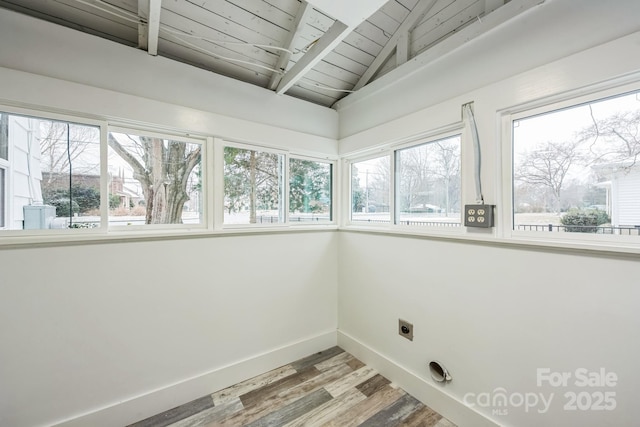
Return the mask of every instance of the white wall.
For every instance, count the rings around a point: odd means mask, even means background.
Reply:
[[[231,384],[241,377],[247,378],[335,344],[337,275],[337,236],[331,232],[256,235],[4,250],[0,249],[0,282],[0,425],[16,427],[46,425],[121,403],[104,417],[88,418],[73,425],[111,426],[122,425],[149,416]],[[148,393],[153,395],[128,406],[126,401]],[[165,394],[151,392],[173,385]],[[255,364],[246,361],[257,356]],[[242,369],[232,369],[238,363]]]
[[[461,121],[461,105],[473,100],[482,149],[484,201],[498,204],[497,227],[486,234],[465,230],[464,235],[491,243],[364,233],[346,229],[339,232],[339,342],[385,372],[398,383],[432,402],[434,408],[462,425],[477,426],[462,403],[466,393],[493,393],[503,387],[507,393],[555,393],[549,412],[542,414],[510,406],[506,415],[492,414],[492,407],[474,407],[499,425],[512,426],[629,426],[636,425],[640,412],[636,402],[640,375],[636,360],[640,354],[640,321],[638,277],[640,262],[637,255],[591,252],[509,244],[509,170],[501,168],[510,162],[500,144],[511,144],[502,134],[500,115],[528,103],[537,103],[548,97],[569,98],[604,86],[640,81],[638,2],[548,1],[524,16],[518,23],[486,38],[494,44],[471,43],[464,49],[424,67],[398,83],[349,96],[341,109],[340,155],[350,156]],[[574,377],[566,388],[537,387],[536,368],[573,372],[579,368],[613,371],[619,379],[615,387],[580,388],[573,386]],[[564,411],[565,392],[616,392],[617,408],[613,411]],[[471,142],[466,138],[463,144],[463,203],[475,202]],[[451,372],[454,381],[443,387],[432,381],[426,364],[431,360],[440,360]],[[397,335],[399,317],[415,324],[415,338],[412,343]]]
[[[604,256],[540,250],[528,250],[488,245],[339,231],[339,331],[424,381],[414,392],[428,395],[430,385],[462,402],[466,393],[492,393],[501,387],[509,397],[515,393],[555,394],[548,413],[538,414],[541,404],[527,413],[520,407],[507,407],[508,415],[492,415],[492,408],[476,408],[500,425],[517,427],[550,426],[635,426],[640,415],[637,399],[640,374],[637,363],[640,350],[638,335],[640,324],[638,275],[640,262],[637,257],[616,259]],[[574,373],[579,367],[598,372],[600,368],[616,373],[619,379],[616,387],[581,388],[573,386],[554,388],[536,386],[537,368],[549,368],[553,371]],[[614,411],[564,411],[564,392],[614,391],[618,405]],[[428,403],[460,425],[479,426],[479,421],[463,423],[461,409],[446,407],[432,391]],[[444,387],[434,384],[427,366],[430,360],[439,360],[450,372],[454,379]],[[399,317],[414,323],[414,342],[399,337],[397,330]],[[405,386],[391,371],[390,377]]]

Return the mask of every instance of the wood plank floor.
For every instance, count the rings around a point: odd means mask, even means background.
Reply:
[[[455,427],[455,425],[432,410],[348,353],[336,346],[214,393],[133,424],[128,427],[207,427],[230,426],[269,427],[275,426],[296,427],[356,427],[388,427],[392,426],[415,427]]]

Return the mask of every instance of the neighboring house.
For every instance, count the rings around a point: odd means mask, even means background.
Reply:
[[[2,124],[0,142],[0,188],[0,227],[10,229],[24,229],[24,206],[41,205],[43,200],[41,186],[42,179],[40,146],[38,140],[38,131],[37,120],[26,117],[2,114]]]
[[[594,169],[609,180],[598,184],[607,190],[607,209],[610,216],[612,226],[617,227],[633,227],[640,226],[640,165],[626,162],[621,162],[595,166]]]

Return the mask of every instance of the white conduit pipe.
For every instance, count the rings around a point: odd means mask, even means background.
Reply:
[[[463,105],[463,113],[465,125],[469,126],[474,148],[475,179],[476,195],[476,202],[479,204],[484,204],[484,201],[482,193],[481,174],[481,151],[478,133],[475,119],[472,108],[472,102]]]

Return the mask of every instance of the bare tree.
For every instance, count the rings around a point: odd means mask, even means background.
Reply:
[[[592,164],[607,163],[622,163],[629,168],[636,164],[640,155],[640,109],[639,110],[619,112],[611,115],[603,119],[597,120],[593,115],[593,110],[591,113],[593,121],[593,125],[583,130],[581,134],[581,140],[587,142],[591,153],[593,157]]]
[[[95,169],[99,163],[99,157],[85,155],[92,145],[99,147],[99,132],[93,127],[46,120],[40,120],[39,125],[39,142],[41,157],[41,162],[45,178],[41,184],[45,194],[54,188],[58,179],[67,179],[72,165],[74,174],[92,173],[99,175],[100,171]],[[99,156],[96,151],[95,155]]]
[[[171,224],[182,223],[182,212],[185,204],[189,199],[187,188],[190,175],[194,169],[201,161],[201,147],[197,144],[191,144],[184,142],[144,136],[135,136],[127,135],[128,139],[125,143],[116,138],[113,133],[109,133],[108,141],[109,145],[133,170],[133,177],[140,182],[146,203],[145,224]]]
[[[567,175],[571,168],[583,160],[583,155],[579,149],[581,141],[569,142],[548,142],[534,151],[526,153],[522,159],[516,167],[515,181],[519,181],[538,188],[551,190],[554,200],[554,207],[555,212],[560,212],[560,198]]]
[[[444,185],[445,209],[446,214],[449,214],[452,208],[458,202],[457,197],[459,193],[460,167],[460,147],[458,141],[455,144],[439,141],[434,143],[437,148],[434,158],[435,163],[433,170],[433,174],[440,177]]]

